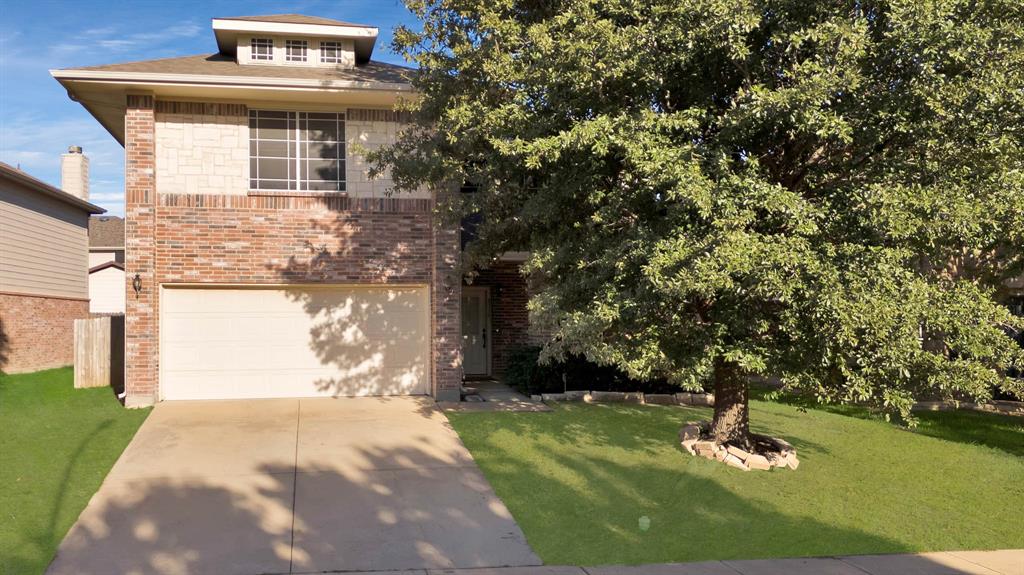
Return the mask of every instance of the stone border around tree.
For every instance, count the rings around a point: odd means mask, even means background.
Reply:
[[[688,422],[680,429],[679,440],[683,449],[692,455],[722,462],[728,465],[745,471],[756,470],[769,470],[788,467],[794,470],[798,469],[799,463],[795,448],[786,441],[768,436],[756,434],[750,434],[756,449],[752,452],[733,445],[716,443],[710,436],[710,422],[702,421],[698,422]]]

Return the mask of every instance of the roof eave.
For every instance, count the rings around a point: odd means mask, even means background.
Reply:
[[[413,91],[410,83],[361,81],[357,80],[332,80],[293,78],[277,78],[246,76],[226,76],[195,74],[177,74],[71,69],[50,70],[51,75],[67,88],[65,81],[83,81],[113,84],[151,84],[155,85],[172,84],[177,85],[188,84],[248,88],[285,88],[331,90],[346,90],[400,91],[404,92]]]
[[[7,164],[0,163],[0,174],[5,176],[31,189],[48,196],[81,209],[91,214],[98,214],[107,213],[105,209],[48,184]]]

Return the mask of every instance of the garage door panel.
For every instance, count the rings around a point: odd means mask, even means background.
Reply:
[[[163,291],[161,330],[161,389],[164,399],[197,399],[355,395],[419,394],[428,392],[429,343],[426,288],[354,287],[276,289],[214,289],[168,288]]]

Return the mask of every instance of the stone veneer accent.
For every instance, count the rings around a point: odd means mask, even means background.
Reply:
[[[344,195],[296,193],[202,194],[162,193],[154,177],[154,105],[151,97],[130,97],[126,120],[126,309],[126,405],[149,405],[158,398],[158,286],[169,283],[302,284],[332,283],[419,284],[430,286],[433,372],[432,391],[440,399],[458,399],[461,376],[459,279],[456,270],[459,244],[456,230],[441,230],[434,222],[432,199],[349,197]],[[136,298],[130,282],[139,273],[143,290]]]
[[[248,118],[245,106],[209,104],[188,102],[158,101],[156,105],[155,123],[156,187],[164,193],[222,194],[229,190],[244,195],[249,188],[249,141]]]
[[[243,196],[249,193],[249,144],[248,107],[242,104],[191,102],[157,100],[154,105],[155,119],[156,186],[160,193],[205,194],[233,194]],[[351,197],[386,198],[394,182],[385,174],[373,180],[369,176],[369,166],[359,148],[370,150],[394,141],[402,127],[409,119],[408,113],[384,109],[349,108],[345,111],[346,163],[346,194]],[[429,200],[430,194],[424,189],[410,197]]]
[[[74,360],[74,320],[89,317],[89,299],[81,299],[7,293],[0,293],[0,373],[21,373],[71,365]]]

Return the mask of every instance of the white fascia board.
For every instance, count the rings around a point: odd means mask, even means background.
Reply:
[[[412,91],[412,85],[404,83],[397,83],[345,80],[281,78],[221,76],[213,75],[150,73],[92,70],[59,69],[49,71],[54,78],[60,80],[76,80],[120,84],[144,83],[149,84],[165,84],[206,86],[213,85],[224,87],[318,89],[325,90],[340,89],[387,91]]]
[[[213,30],[218,30],[251,33],[263,33],[287,35],[312,35],[328,37],[361,38],[375,38],[378,34],[378,27],[366,27],[344,26],[309,24],[280,23],[243,20],[215,19],[211,21]]]

